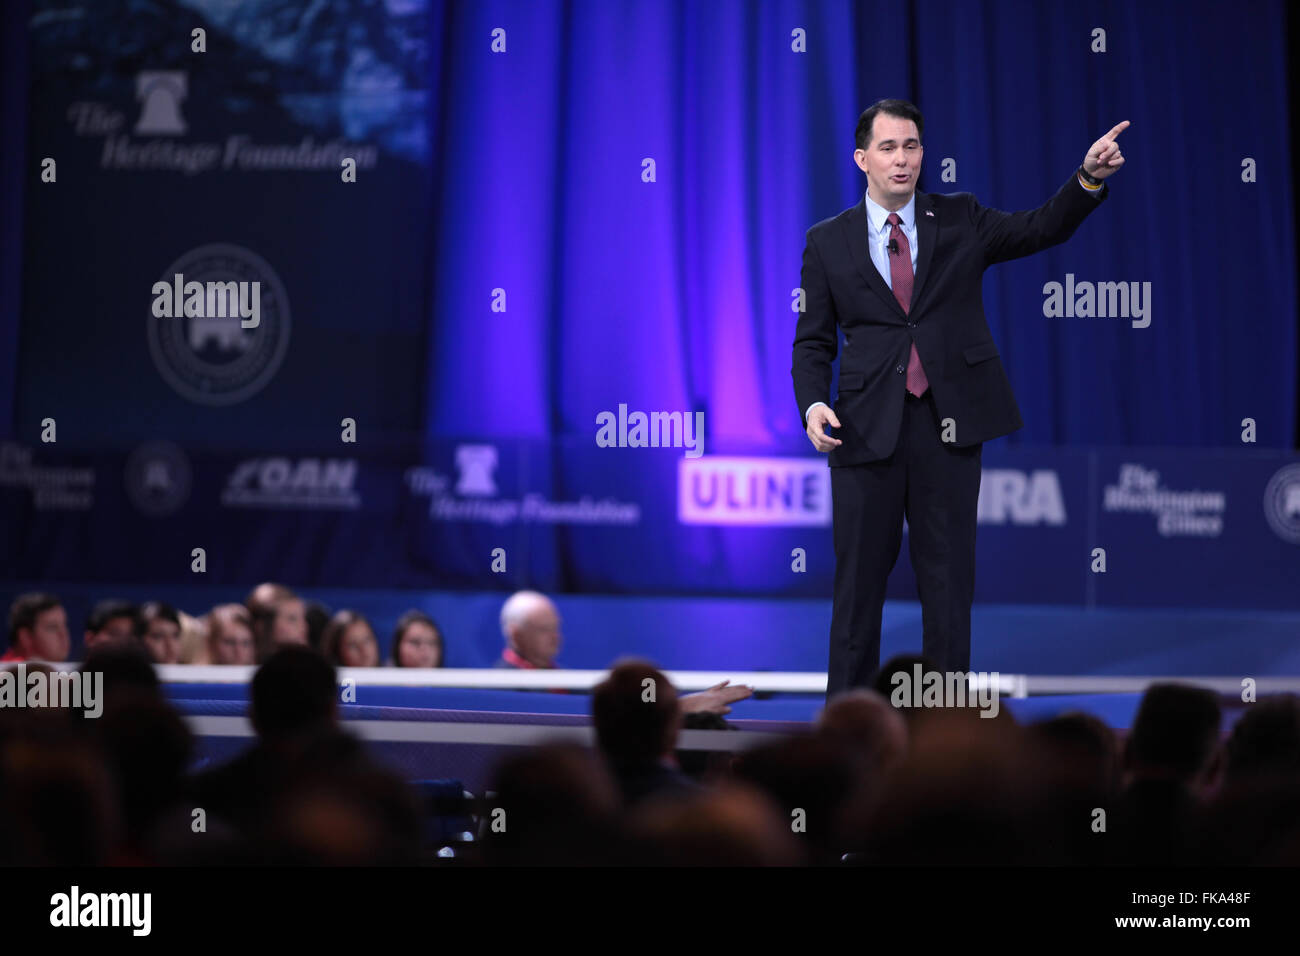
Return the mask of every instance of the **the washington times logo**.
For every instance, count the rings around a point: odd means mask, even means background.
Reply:
[[[1217,537],[1223,532],[1226,495],[1223,491],[1174,491],[1161,484],[1159,472],[1139,464],[1121,464],[1117,483],[1105,486],[1103,496],[1103,510],[1107,512],[1143,512],[1155,515],[1157,532],[1162,536]]]
[[[153,301],[147,322],[150,353],[160,374],[181,396],[202,405],[221,406],[241,402],[260,391],[277,372],[287,352],[291,322],[287,294],[279,277],[261,257],[247,249],[233,244],[211,244],[191,250],[173,263],[153,287]]]
[[[125,471],[125,486],[128,496],[139,511],[147,515],[158,517],[167,516],[179,510],[188,500],[192,478],[191,468],[187,455],[177,446],[168,442],[155,442],[140,446],[134,450],[128,459]]]
[[[1284,540],[1296,544],[1300,544],[1300,464],[1292,464],[1284,467],[1274,474],[1268,483],[1264,496],[1264,508],[1266,519],[1274,532]]]
[[[14,443],[2,442],[0,446],[0,488],[25,488],[30,490],[33,505],[36,510],[90,510],[94,505],[95,469],[91,467],[58,466],[45,464],[34,459],[33,450]]]

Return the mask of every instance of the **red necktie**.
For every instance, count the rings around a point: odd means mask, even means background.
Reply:
[[[887,220],[891,225],[890,239],[896,244],[897,252],[889,256],[892,291],[906,313],[910,312],[914,276],[912,270],[910,245],[900,225],[900,217],[895,213],[890,213]],[[928,389],[928,381],[913,342],[906,372],[906,389],[919,398]]]

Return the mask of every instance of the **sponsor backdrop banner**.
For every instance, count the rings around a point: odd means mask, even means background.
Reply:
[[[332,450],[310,454],[212,453],[154,441],[123,453],[71,454],[11,443],[0,444],[0,516],[14,546],[0,562],[0,576],[66,581],[245,586],[250,581],[274,579],[305,587],[510,588],[527,585],[553,591],[830,597],[832,567],[828,470],[823,459],[684,455],[680,450],[520,443],[437,443],[416,458]],[[978,601],[1125,606],[1290,609],[1300,604],[1300,458],[1280,453],[1147,450],[990,449],[986,451],[979,503]],[[905,536],[890,597],[915,598]]]
[[[59,441],[78,447],[166,439],[250,448],[338,436],[342,417],[364,422],[368,437],[421,430],[432,208],[428,119],[426,11],[412,4],[327,3],[306,11],[278,2],[178,4],[110,0],[87,4],[38,3],[32,20],[29,140],[34,172],[46,156],[56,161],[54,182],[34,180],[27,193],[23,340],[16,413],[22,438],[34,438],[44,418],[56,420]],[[355,182],[344,182],[344,160],[355,161]],[[205,50],[194,50],[193,29],[205,30]]]

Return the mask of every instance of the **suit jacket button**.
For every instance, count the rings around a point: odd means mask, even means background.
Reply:
[[[912,328],[916,327],[916,323],[912,321],[907,322],[907,327]]]
[[[905,367],[901,364],[896,367],[896,373],[901,374],[905,373]]]

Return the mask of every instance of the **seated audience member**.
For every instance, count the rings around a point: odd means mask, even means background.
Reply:
[[[1265,698],[1248,706],[1244,714],[1236,723],[1225,745],[1226,762],[1225,781],[1234,784],[1259,775],[1300,775],[1300,699],[1294,693]]]
[[[502,760],[493,774],[495,795],[490,802],[494,813],[499,807],[508,823],[502,830],[491,826],[491,814],[483,814],[482,848],[488,865],[614,865],[628,863],[618,815],[621,805],[621,796],[602,759],[587,748],[568,742],[522,748]]]
[[[203,665],[212,663],[209,641],[207,616],[195,617],[179,610],[178,615],[181,627],[179,662],[184,664]]]
[[[263,660],[278,647],[286,645],[309,645],[305,603],[293,591],[283,585],[267,582],[256,586],[246,599],[245,605],[250,613],[258,661]]]
[[[309,647],[280,647],[256,672],[250,688],[250,719],[258,738],[253,746],[229,762],[196,776],[192,782],[192,800],[234,827],[267,852],[267,862],[310,864],[406,864],[419,844],[419,815],[414,795],[401,780],[372,762],[361,743],[338,726],[337,671],[323,656]]]
[[[162,602],[152,601],[141,606],[140,614],[143,624],[142,642],[156,664],[175,664],[180,662],[181,636],[181,621],[176,609]]]
[[[797,836],[807,859],[817,865],[837,865],[850,845],[850,827],[853,822],[854,801],[860,800],[866,789],[862,765],[846,742],[827,735],[789,737],[750,749],[734,758],[733,769],[734,778],[754,787],[774,802],[783,820],[802,822]]]
[[[537,591],[519,591],[509,596],[502,606],[500,613],[500,626],[505,645],[501,656],[493,666],[502,668],[547,669],[556,667],[555,660],[562,644],[559,615],[552,600]]]
[[[207,616],[207,624],[209,636],[210,663],[217,665],[251,665],[255,663],[254,639],[249,614],[246,608],[238,603],[215,606]]]
[[[1110,832],[1114,838],[1115,863],[1179,865],[1185,862],[1191,833],[1205,796],[1216,786],[1221,763],[1219,740],[1221,712],[1217,697],[1206,689],[1174,684],[1158,684],[1147,688],[1125,744],[1123,759],[1127,780],[1111,818]]]
[[[342,667],[376,667],[380,661],[377,641],[369,621],[363,616],[354,611],[344,609],[339,611],[332,617],[323,634],[320,649],[330,663]]]
[[[337,723],[335,667],[310,648],[283,648],[258,667],[250,686],[249,718],[259,739],[255,745],[225,764],[196,775],[193,790],[198,804],[244,830],[262,822],[261,815],[268,811],[273,788],[284,785],[289,755],[300,756],[302,748],[324,731],[335,730]]]
[[[1191,863],[1208,866],[1300,866],[1300,700],[1293,693],[1267,697],[1245,705],[1245,712],[1237,721],[1224,745],[1225,765],[1222,788],[1204,810],[1199,822],[1200,838]]]
[[[1073,865],[1097,865],[1105,862],[1109,848],[1090,827],[1079,827],[1079,820],[1091,820],[1094,808],[1115,807],[1120,785],[1120,751],[1116,736],[1109,726],[1093,715],[1073,710],[1035,723],[1026,728],[1036,774],[1043,788],[1042,808],[1045,842],[1054,849],[1060,861]]]
[[[113,780],[99,747],[87,738],[86,727],[98,721],[76,722],[65,708],[4,708],[0,708],[0,865],[32,867],[103,866],[112,863],[112,850],[119,842],[120,814],[113,796]],[[53,673],[46,663],[27,663],[29,678],[33,672]]]
[[[882,779],[903,761],[907,748],[907,726],[902,717],[881,694],[866,688],[856,688],[835,695],[818,715],[815,728],[819,735],[845,745],[863,762],[866,770],[873,778]]]
[[[1034,761],[1026,745],[1025,732],[1005,708],[994,718],[983,718],[976,709],[942,707],[909,724],[909,746],[902,762],[893,770],[881,796],[851,823],[848,834],[853,861],[870,865],[909,866],[1029,865],[1056,862],[1042,844]],[[1091,818],[1086,816],[1080,824],[1086,828]]]
[[[556,658],[562,643],[559,614],[554,604],[547,596],[535,591],[521,591],[513,594],[503,603],[500,614],[500,624],[505,646],[502,655],[494,664],[494,668],[553,669],[557,667]],[[724,714],[731,712],[730,704],[753,695],[753,688],[745,685],[729,686],[731,681],[723,681],[706,690],[680,698],[680,707],[685,714],[701,712]]]
[[[674,754],[682,720],[676,690],[664,675],[646,660],[627,660],[617,664],[605,680],[595,687],[592,698],[592,718],[598,747],[606,759],[627,806],[634,806],[651,798],[671,797],[697,792],[703,788],[679,770]]]
[[[836,694],[818,715],[814,729],[817,737],[843,749],[855,767],[856,775],[855,809],[861,814],[867,812],[882,796],[894,771],[902,764],[908,750],[908,732],[905,718],[878,693],[866,688],[856,688]]]
[[[145,697],[162,700],[162,687],[149,652],[139,644],[118,645],[112,644],[92,650],[80,667],[79,672],[101,675],[102,685],[101,703],[106,710],[117,697]]]
[[[135,604],[121,600],[109,599],[96,604],[89,615],[84,634],[84,650],[87,654],[99,648],[109,646],[124,646],[137,642],[142,630],[139,609]]]
[[[304,615],[307,623],[308,639],[308,645],[318,650],[322,650],[325,630],[332,616],[330,609],[321,602],[315,600],[305,601]]]
[[[910,696],[906,693],[915,677],[918,665],[922,675],[940,670],[933,659],[923,654],[908,653],[894,656],[884,663],[873,679],[873,689],[879,694],[909,722],[928,713],[927,709],[912,707]],[[895,679],[897,675],[906,675],[907,683]]]
[[[428,615],[418,610],[410,610],[400,617],[395,628],[392,643],[392,666],[419,668],[434,668],[443,666],[444,654],[444,645],[441,632],[435,621]]]
[[[638,863],[680,867],[715,866],[753,867],[764,866],[797,866],[806,860],[788,822],[770,799],[756,789],[734,782],[716,790],[702,790],[675,800],[647,802],[631,814],[631,833],[640,849]]]
[[[9,647],[0,661],[15,661],[38,660],[57,663],[67,661],[70,649],[70,638],[65,611],[56,595],[45,593],[27,593],[18,596],[11,606],[9,614]]]

